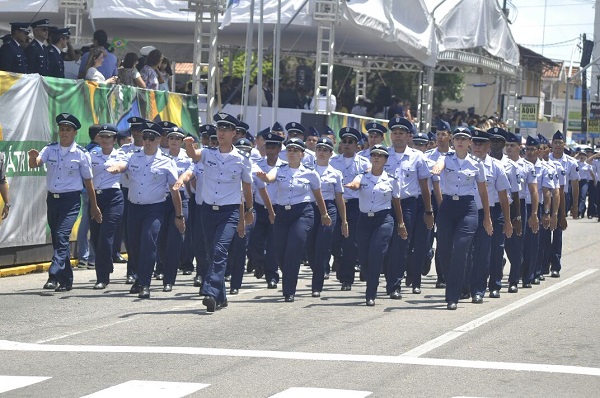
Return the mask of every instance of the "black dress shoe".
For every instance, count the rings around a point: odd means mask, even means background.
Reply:
[[[490,292],[489,297],[492,298],[500,298],[500,292],[497,290],[493,290],[491,291]]]
[[[228,301],[229,300],[225,299],[226,300],[220,303],[217,303],[217,308],[219,309],[223,309],[228,307]]]
[[[58,287],[58,283],[57,281],[52,279],[48,279],[46,283],[43,285],[43,289],[53,290],[57,288]]]
[[[540,275],[539,278],[535,278],[538,279],[540,280],[538,281],[545,281],[545,277],[544,275]]]
[[[445,282],[437,281],[436,282],[436,283],[435,287],[439,289],[440,288],[446,288],[446,284]]]
[[[231,280],[231,275],[225,275],[224,280],[228,282],[232,281]]]
[[[447,304],[447,309],[450,310],[456,310],[457,308],[457,303],[453,302],[451,302]]]
[[[197,275],[196,275],[193,280],[193,286],[196,287],[201,287],[203,282],[201,276]]]
[[[518,291],[518,286],[515,284],[511,284],[513,285],[510,285],[508,289],[508,293],[517,293]]]
[[[351,291],[352,287],[352,285],[348,283],[342,283],[341,290],[342,291]]]
[[[107,284],[108,283],[101,282],[97,282],[93,287],[93,289],[98,290],[102,290],[106,288]]]
[[[264,276],[264,271],[262,266],[261,266],[254,268],[254,275],[256,279],[262,279]]]
[[[317,298],[319,298],[321,296],[321,292],[312,292],[312,297]]]
[[[421,275],[423,276],[427,276],[429,273],[431,269],[432,259],[428,258],[427,258],[424,263],[421,271]]]
[[[130,289],[130,294],[136,294],[140,293],[141,289],[140,285],[139,285],[136,280],[136,284],[135,282]]]
[[[366,299],[366,305],[370,307],[375,306],[375,300],[373,299]]]
[[[559,271],[551,271],[551,277],[555,278],[559,278],[560,276],[560,275]]]
[[[464,292],[462,293],[461,294],[460,299],[462,300],[466,300],[470,298],[471,298],[471,297],[470,293]]]
[[[150,297],[150,291],[149,286],[142,286],[144,287],[140,287],[140,291],[138,295],[138,298],[145,299]]]
[[[137,279],[133,276],[131,275],[128,275],[126,279],[126,284],[134,284],[136,280]]]
[[[239,292],[239,290],[237,289],[232,288],[232,290],[231,288],[229,294],[233,295],[237,295]]]
[[[535,278],[531,283],[534,285],[540,285],[540,280],[542,279],[538,278]]]
[[[171,292],[173,288],[171,284],[165,284],[163,287],[163,292]]]
[[[267,286],[268,289],[277,289],[277,283],[275,279],[270,279],[272,280],[268,281]]]
[[[192,271],[190,270],[184,270],[182,273],[182,275],[187,275],[185,276],[190,275],[192,274]]]
[[[472,303],[476,304],[480,304],[483,303],[483,297],[479,294],[475,294],[472,298]]]
[[[522,283],[522,288],[532,288],[532,284],[530,283]]]
[[[72,290],[72,285],[66,285],[60,284],[55,288],[55,292],[64,292]]]
[[[211,313],[214,312],[217,305],[215,298],[211,296],[205,296],[202,302],[202,304],[206,306],[206,308],[207,312]]]
[[[163,280],[164,278],[164,274],[160,273],[159,273],[155,275],[155,279],[158,280]]]
[[[285,295],[284,300],[286,302],[294,302],[294,295]]]
[[[402,295],[400,290],[399,288],[395,290],[390,294],[390,299],[393,299],[398,300],[402,298]]]
[[[405,279],[405,286],[408,287],[412,285],[412,277],[408,277],[408,275]]]
[[[421,294],[421,290],[420,287],[413,287],[412,291],[414,295],[415,294]]]
[[[113,263],[125,263],[128,261],[125,258],[124,259],[120,253],[117,253],[113,258]]]
[[[325,275],[324,273],[324,280],[329,280],[330,276],[327,272]]]

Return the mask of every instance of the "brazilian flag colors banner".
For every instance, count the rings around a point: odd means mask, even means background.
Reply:
[[[55,118],[59,113],[73,113],[81,122],[82,126],[75,141],[84,146],[89,143],[88,127],[94,124],[113,123],[122,131],[128,128],[127,119],[132,116],[140,116],[153,121],[169,120],[190,132],[197,132],[198,118],[197,101],[196,97],[174,93],[141,89],[128,86],[101,84],[87,81],[42,77],[36,74],[30,75],[13,74],[0,71],[0,151],[4,152],[7,178],[10,188],[11,214],[0,226],[0,247],[26,246],[44,244],[51,242],[46,220],[46,208],[45,167],[29,169],[27,152],[33,148],[40,150],[49,143],[58,140]]]

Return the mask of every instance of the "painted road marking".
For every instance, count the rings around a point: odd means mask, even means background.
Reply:
[[[512,303],[508,305],[467,323],[452,330],[411,350],[400,355],[407,357],[420,357],[429,352],[444,345],[449,342],[477,328],[490,322],[530,303],[575,282],[597,271],[597,269],[589,269],[562,281]]]
[[[19,376],[8,376],[0,375],[0,393],[2,393],[17,389],[24,387],[44,381],[52,377],[41,377]]]
[[[313,398],[364,398],[372,394],[372,392],[366,391],[336,389],[314,388],[293,387],[269,397],[272,398],[304,398],[308,397]]]
[[[125,397],[130,397],[141,396],[147,398],[180,398],[205,388],[211,384],[176,382],[151,381],[139,380],[131,380],[105,389],[81,398],[102,398]]]
[[[487,369],[515,371],[526,371],[548,373],[600,376],[600,368],[560,365],[525,363],[497,362],[452,359],[426,358],[407,356],[386,356],[326,353],[294,352],[213,348],[190,347],[162,347],[140,346],[105,346],[83,345],[45,345],[0,340],[0,351],[58,352],[103,353],[127,353],[156,354],[163,355],[167,354],[180,355],[231,357],[315,361],[371,363],[434,366],[456,368]]]

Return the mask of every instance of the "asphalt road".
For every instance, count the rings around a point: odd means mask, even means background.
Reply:
[[[105,291],[93,291],[94,270],[76,270],[74,290],[64,294],[41,290],[46,274],[34,274],[0,279],[0,396],[15,397],[246,397],[423,397],[598,397],[600,388],[600,321],[599,222],[587,220],[570,221],[565,237],[562,278],[548,278],[539,286],[508,295],[505,288],[500,299],[485,298],[484,304],[459,303],[458,311],[446,311],[443,290],[435,289],[435,275],[425,277],[421,296],[405,292],[403,300],[393,301],[380,293],[374,308],[364,306],[364,283],[356,283],[351,292],[342,292],[334,279],[328,280],[321,298],[310,298],[310,273],[304,266],[295,303],[284,303],[280,290],[267,290],[264,283],[247,274],[239,296],[229,296],[229,307],[207,315],[190,277],[181,275],[172,293],[163,293],[158,280],[148,301],[129,294],[124,281],[125,265],[117,265],[113,281]]]

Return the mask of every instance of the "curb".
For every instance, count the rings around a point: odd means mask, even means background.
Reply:
[[[51,262],[44,262],[44,263],[24,265],[12,267],[4,268],[0,268],[0,278],[14,276],[24,275],[32,273],[41,273],[46,272],[50,269]],[[76,268],[78,261],[77,259],[70,259],[71,267]],[[126,254],[123,254],[124,258],[128,258]]]

